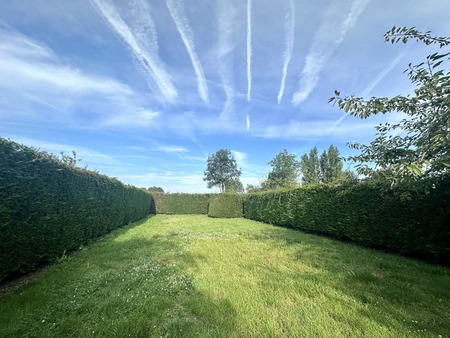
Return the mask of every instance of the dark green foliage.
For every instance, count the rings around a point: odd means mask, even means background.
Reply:
[[[146,189],[150,192],[157,192],[164,193],[164,189],[160,187],[154,186],[153,186]]]
[[[320,158],[320,172],[321,172],[320,176],[321,182],[326,183],[334,183],[339,181],[343,179],[344,177],[343,169],[343,165],[342,161],[340,157],[339,150],[335,146],[331,145],[330,146],[327,151],[323,151],[323,152]]]
[[[236,194],[214,194],[216,195],[211,195],[209,204],[208,213],[208,217],[221,218],[239,218],[243,217],[243,196]]]
[[[64,163],[55,156],[0,138],[0,280],[11,274],[16,275],[30,271],[38,265],[52,261],[66,253],[76,249],[94,239],[99,237],[112,230],[142,218],[149,214],[151,206],[151,195],[143,190],[130,186],[126,186],[117,180]]]
[[[162,193],[152,193],[153,198],[155,203],[155,212],[158,214],[206,214],[208,213],[209,194],[197,194],[175,193],[166,194]]]
[[[268,163],[272,168],[271,172],[269,172],[267,182],[266,180],[265,185],[270,189],[293,187],[297,185],[297,177],[299,173],[299,163],[296,159],[296,154],[289,154],[285,148]]]
[[[323,183],[336,183],[345,180],[345,176],[343,170],[343,164],[339,154],[339,150],[334,145],[330,145],[328,150],[324,150],[319,159],[317,147],[312,148],[309,154],[302,155],[300,165],[302,176],[302,181],[304,185]]]
[[[434,181],[434,187],[428,182],[417,183],[413,186],[404,184],[391,188],[387,183],[373,182],[335,186],[322,185],[298,188],[289,191],[249,194],[246,198],[244,204],[245,217],[251,219],[316,233],[321,233],[340,239],[350,240],[366,246],[378,248],[445,264],[450,264],[450,199],[450,180],[449,177]]]
[[[320,182],[320,168],[319,157],[317,147],[311,149],[309,155],[305,154],[301,156],[300,166],[302,174],[302,180],[304,184],[315,184]]]
[[[204,176],[203,180],[207,182],[207,187],[210,188],[217,186],[219,187],[221,192],[225,192],[227,187],[233,186],[236,183],[233,183],[240,180],[241,170],[237,168],[237,163],[233,155],[229,149],[220,149],[214,154],[208,156],[207,163],[207,168],[204,173]]]

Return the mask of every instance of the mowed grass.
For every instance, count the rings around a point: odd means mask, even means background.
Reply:
[[[114,232],[46,270],[37,279],[0,298],[0,337],[448,337],[450,330],[449,269],[291,230],[243,219],[212,219],[205,216],[173,216],[157,215]]]

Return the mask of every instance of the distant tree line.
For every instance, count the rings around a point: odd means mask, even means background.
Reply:
[[[281,150],[268,164],[273,168],[268,174],[268,178],[257,185],[247,185],[247,192],[263,191],[284,188],[292,188],[301,185],[305,185],[325,183],[328,184],[337,183],[341,183],[348,180],[357,180],[356,174],[350,171],[343,171],[343,161],[337,148],[333,144],[326,150],[324,150],[320,156],[317,147],[311,148],[309,154],[303,154],[298,162],[295,154],[288,153],[286,149]]]
[[[258,185],[247,185],[245,190],[240,179],[241,172],[232,153],[229,149],[221,149],[208,157],[207,163],[207,167],[204,173],[204,179],[207,183],[208,188],[218,187],[221,192],[232,192],[236,193],[262,191],[284,188],[291,188],[302,185],[325,183],[329,184],[342,182],[349,179],[356,180],[356,174],[348,171],[343,171],[343,163],[338,150],[335,146],[331,145],[327,150],[323,151],[320,157],[318,155],[318,150],[316,146],[307,154],[303,154],[299,162],[295,154],[290,154],[286,149],[282,149],[272,160],[267,163],[273,168],[268,174],[267,179],[263,181]]]

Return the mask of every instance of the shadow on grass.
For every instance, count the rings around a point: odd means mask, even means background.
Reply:
[[[40,278],[4,297],[0,303],[0,336],[71,337],[180,337],[225,337],[235,334],[236,326],[236,311],[227,299],[214,299],[197,288],[189,272],[202,257],[194,257],[184,250],[179,236],[128,236],[128,232],[145,225],[146,219],[111,234],[47,270]]]
[[[251,239],[268,241],[275,247],[285,246],[295,261],[306,269],[302,271],[290,271],[292,279],[300,278],[306,283],[332,286],[333,292],[327,293],[327,297],[337,304],[355,308],[366,317],[386,327],[401,326],[412,332],[424,332],[420,329],[426,328],[427,334],[438,336],[450,331],[450,301],[448,290],[450,283],[449,270],[445,267],[372,249],[365,248],[348,242],[340,242],[336,240],[281,227],[274,226],[270,228],[261,229],[260,233]],[[346,320],[330,310],[330,315],[337,320]],[[275,275],[285,273],[274,267],[270,274]],[[312,270],[316,273],[307,273]]]

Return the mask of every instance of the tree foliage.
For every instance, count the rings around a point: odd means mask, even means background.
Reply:
[[[450,53],[439,51],[428,55],[425,61],[415,65],[410,64],[405,72],[412,84],[416,87],[412,95],[398,95],[392,98],[383,97],[379,98],[375,97],[368,99],[353,96],[341,97],[339,92],[335,90],[335,95],[329,101],[351,115],[362,118],[366,118],[372,115],[398,112],[407,116],[398,123],[386,123],[378,125],[376,138],[368,145],[364,145],[357,143],[351,143],[350,147],[359,150],[361,154],[348,158],[358,163],[356,169],[359,174],[372,176],[376,173],[388,178],[393,183],[407,179],[445,174],[449,174],[450,160],[450,72],[449,64]],[[450,37],[433,37],[430,32],[422,33],[415,28],[398,28],[394,27],[384,35],[386,42],[396,43],[401,42],[406,43],[411,39],[422,42],[427,45],[438,45],[440,50],[450,45]]]
[[[334,145],[330,145],[328,151],[323,151],[320,158],[320,180],[324,183],[330,183],[338,181],[344,178],[342,159],[341,161],[339,150]]]
[[[324,150],[319,159],[317,147],[312,148],[309,154],[305,154],[301,156],[300,166],[302,174],[302,181],[304,185],[323,183],[331,183],[341,181],[346,179],[351,176],[344,173],[342,160],[340,157],[339,150],[334,145],[330,145],[329,150]]]
[[[236,193],[242,193],[244,192],[244,188],[242,182],[238,179],[230,181],[225,185],[225,192]]]
[[[164,189],[161,187],[153,186],[146,189],[150,192],[155,192],[164,193]]]
[[[241,170],[237,168],[237,164],[234,157],[229,149],[220,149],[214,154],[208,156],[207,163],[207,168],[204,174],[203,180],[207,182],[207,187],[210,188],[217,186],[219,187],[221,192],[225,192],[227,187],[229,187],[236,183],[232,183],[239,180],[241,174]]]
[[[300,166],[302,175],[302,180],[303,184],[315,184],[320,182],[320,166],[318,152],[317,147],[313,147],[309,153],[309,155],[305,154],[301,156]]]
[[[299,163],[296,159],[296,154],[289,154],[285,148],[279,152],[268,164],[272,166],[272,170],[273,171],[269,172],[267,181],[264,183],[271,189],[278,188],[293,187],[298,183],[296,182],[299,172]]]

